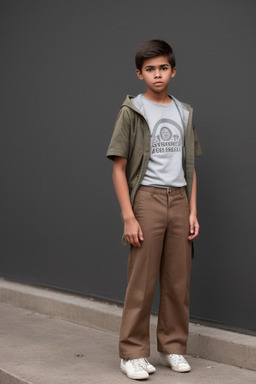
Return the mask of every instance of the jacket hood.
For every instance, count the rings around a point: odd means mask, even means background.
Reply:
[[[170,95],[170,96],[176,105],[178,109],[182,120],[185,127],[187,127],[189,117],[189,113],[190,111],[192,112],[193,110],[190,105],[179,101],[174,96]],[[126,107],[125,106],[130,108],[136,112],[143,116],[139,109],[135,107],[131,100],[136,96],[128,95],[127,95],[122,105],[122,107]],[[138,104],[136,105],[140,106],[139,101],[137,102]]]

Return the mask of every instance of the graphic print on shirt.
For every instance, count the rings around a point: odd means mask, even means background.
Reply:
[[[171,154],[182,152],[182,149],[184,141],[184,134],[182,129],[179,124],[175,121],[167,118],[163,118],[158,121],[155,125],[152,133],[151,140],[151,157],[158,156],[162,156],[167,157]]]

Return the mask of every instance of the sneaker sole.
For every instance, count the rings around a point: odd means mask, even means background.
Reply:
[[[145,371],[145,375],[143,376],[129,375],[126,371],[126,370],[121,367],[120,368],[122,373],[124,373],[128,378],[136,380],[143,380],[148,379],[149,375],[148,372]]]
[[[171,366],[167,361],[161,359],[160,361],[161,365],[162,365],[166,366],[170,368],[174,371],[176,372],[183,373],[190,372],[191,370],[191,368],[183,369],[182,370]]]
[[[152,370],[153,369],[149,370],[151,369],[146,369],[146,371],[150,374],[152,374],[156,372],[156,369]]]

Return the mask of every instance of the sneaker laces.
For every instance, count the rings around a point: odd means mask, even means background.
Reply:
[[[144,369],[145,365],[145,363],[144,363],[142,358],[138,359],[130,359],[130,361],[133,366],[136,370],[143,369]]]
[[[186,362],[183,356],[182,355],[172,354],[171,356],[173,360],[174,358],[175,363],[180,362],[178,363],[182,363]]]

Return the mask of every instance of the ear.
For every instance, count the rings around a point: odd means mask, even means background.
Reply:
[[[136,69],[136,73],[138,77],[140,80],[144,80],[144,78],[140,70]]]
[[[176,68],[175,66],[172,70],[171,78],[174,78],[176,74]]]

